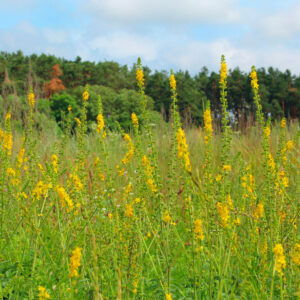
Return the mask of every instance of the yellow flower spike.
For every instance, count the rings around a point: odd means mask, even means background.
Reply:
[[[177,90],[176,89],[176,80],[174,74],[171,74],[169,79],[170,83],[170,86],[173,91]]]
[[[67,203],[69,210],[70,211],[74,209],[74,204],[72,200],[68,194],[62,186],[57,186],[56,189],[56,191],[59,197],[63,207],[65,206],[65,202],[67,202]]]
[[[227,172],[230,172],[231,170],[231,165],[223,165],[223,170]]]
[[[226,81],[227,77],[227,64],[226,64],[224,55],[222,55],[221,61],[220,76],[220,81],[218,81],[222,84]]]
[[[293,145],[293,141],[291,140],[289,140],[286,144],[285,148],[290,151],[291,149],[292,151]]]
[[[282,245],[280,244],[276,244],[274,248],[273,247],[273,251],[276,257],[275,258],[275,270],[280,274],[282,274],[284,268],[285,270],[286,266],[286,260],[284,255],[284,251]]]
[[[147,181],[147,183],[152,193],[155,193],[157,191],[157,187],[154,182],[152,178],[149,178]]]
[[[215,179],[217,182],[221,181],[222,177],[222,175],[220,174],[218,174]]]
[[[24,159],[25,149],[23,148],[21,148],[17,156],[17,160],[19,164],[19,168],[23,163]]]
[[[264,214],[264,205],[261,203],[259,203],[256,208],[254,213],[254,217],[257,219],[262,218]]]
[[[186,140],[185,134],[182,128],[179,128],[176,134],[177,145],[178,149],[178,158],[181,159],[181,158],[183,159],[186,171],[191,172],[191,165],[189,155],[188,146]]]
[[[251,78],[251,87],[255,90],[257,91],[259,88],[257,76],[257,74],[254,66],[253,65],[252,70],[249,77]]]
[[[71,112],[72,110],[72,108],[70,104],[68,107],[68,112]]]
[[[39,300],[43,300],[50,299],[50,295],[49,295],[44,287],[40,286],[38,288],[39,293],[38,297],[39,295]]]
[[[293,249],[292,260],[297,266],[300,266],[300,243],[296,243],[296,244]]]
[[[281,121],[281,128],[285,128],[286,126],[286,120],[284,117]]]
[[[32,196],[34,200],[40,200],[41,197],[45,197],[46,194],[49,189],[53,187],[52,186],[51,184],[46,184],[42,181],[39,181],[36,185],[32,192]]]
[[[5,117],[5,126],[11,119],[11,113],[9,112],[8,111]]]
[[[14,169],[10,168],[8,168],[7,171],[7,176],[10,177],[15,177],[16,175],[16,173]]]
[[[128,142],[130,142],[131,141],[131,137],[127,134],[124,135],[124,140]]]
[[[35,96],[32,90],[33,89],[31,89],[28,95],[28,103],[31,108],[34,108],[35,102]]]
[[[88,90],[85,90],[82,95],[82,99],[83,101],[87,101],[89,98],[89,94]]]
[[[264,129],[264,133],[266,138],[269,139],[270,137],[271,131],[270,126],[266,126]]]
[[[13,144],[13,137],[11,133],[9,131],[8,133],[4,133],[3,145],[4,151],[5,149],[7,153],[10,157],[11,153]]]
[[[70,174],[69,176],[72,181],[73,181],[75,190],[78,192],[82,190],[83,189],[83,185],[79,177],[75,174]]]
[[[204,240],[204,238],[202,226],[202,221],[199,219],[198,219],[194,221],[194,231],[196,240],[200,239],[203,240]]]
[[[168,210],[166,210],[163,216],[163,218],[166,224],[167,223],[171,221],[171,218],[169,214]]]
[[[51,157],[52,164],[55,172],[56,174],[58,171],[58,158],[56,154],[53,154]]]
[[[126,204],[126,208],[125,215],[128,217],[132,218],[133,216],[133,209],[132,204]]]
[[[134,127],[138,127],[139,123],[137,116],[134,112],[131,114],[131,116],[132,122]]]
[[[229,227],[229,223],[228,225],[230,219],[229,210],[226,204],[223,204],[220,202],[217,203],[217,208],[220,218],[222,222],[223,227]]]
[[[172,295],[168,293],[165,294],[166,300],[173,300],[172,297]]]
[[[78,247],[76,247],[72,252],[70,260],[70,273],[69,277],[71,278],[74,277],[78,277],[79,274],[78,273],[79,266],[82,264],[80,264],[81,256],[81,251],[82,249]]]
[[[138,68],[136,72],[136,78],[139,86],[143,86],[144,84],[144,74],[142,69],[140,68]]]
[[[97,128],[96,130],[98,133],[102,131],[104,127],[105,123],[104,125],[104,119],[102,114],[98,114],[97,119]]]
[[[213,131],[212,124],[211,112],[210,108],[209,108],[205,110],[204,115],[204,125],[205,131],[209,133],[211,135]]]
[[[77,118],[74,118],[74,119],[76,122],[79,128],[81,126],[81,122],[79,118],[75,117]]]

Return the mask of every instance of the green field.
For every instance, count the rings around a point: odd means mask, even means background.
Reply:
[[[140,119],[133,112],[130,132],[126,132],[116,123],[118,130],[110,131],[106,126],[100,96],[98,100],[97,125],[94,129],[87,126],[87,104],[89,100],[88,85],[83,93],[79,117],[74,128],[72,106],[68,110],[61,131],[37,128],[35,121],[37,100],[32,91],[28,94],[26,123],[22,132],[12,127],[14,115],[7,112],[0,134],[0,219],[0,299],[7,299],[255,299],[298,299],[300,295],[299,284],[300,248],[298,223],[300,190],[299,175],[299,142],[300,134],[298,122],[266,120],[262,111],[255,69],[251,73],[251,83],[256,111],[256,122],[240,131],[233,129],[229,121],[227,89],[227,65],[222,59],[219,86],[221,95],[222,119],[220,124],[213,119],[208,101],[205,108],[203,128],[189,127],[183,129],[177,106],[176,78],[171,72],[170,87],[172,104],[170,123],[151,118],[144,91],[144,75],[140,63],[136,74],[140,100],[139,105]]]

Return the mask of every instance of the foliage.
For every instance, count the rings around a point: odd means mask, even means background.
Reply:
[[[22,51],[14,53],[0,52],[0,94],[5,98],[10,94],[16,94],[24,97],[24,90],[28,91],[31,84],[38,98],[45,98],[49,92],[46,88],[56,77],[54,86],[66,87],[69,93],[73,94],[72,89],[83,88],[87,83],[91,86],[104,86],[118,93],[123,89],[136,90],[135,73],[137,67],[135,64],[130,68],[111,61],[96,62],[83,61],[79,56],[73,61],[45,54],[25,56]],[[292,75],[289,70],[282,72],[271,67],[267,69],[261,68],[257,70],[261,91],[261,101],[265,114],[271,114],[273,119],[284,117],[289,118],[300,118],[300,76]],[[210,72],[204,66],[200,72],[192,76],[186,71],[179,71],[174,74],[178,80],[178,107],[183,119],[190,120],[197,125],[202,124],[203,106],[207,99],[211,100],[211,105],[218,123],[221,110],[218,89],[218,73]],[[250,84],[249,73],[241,71],[238,67],[228,72],[229,110],[242,125],[246,124],[247,120],[253,118],[255,111]],[[166,71],[153,71],[148,67],[143,67],[146,81],[144,93],[153,99],[153,109],[164,114],[167,121],[169,119],[170,93],[168,86],[168,76]],[[54,76],[53,66],[59,66],[63,74]],[[58,90],[52,89],[50,94]]]

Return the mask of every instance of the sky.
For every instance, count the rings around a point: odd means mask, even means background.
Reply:
[[[14,52],[21,49],[24,54],[41,53],[51,54],[73,60],[79,55],[83,60],[98,61],[113,60],[131,67],[140,55],[143,64],[154,70],[187,70],[192,74],[198,74],[204,65],[211,71],[218,71],[221,55],[224,54],[229,68],[238,67],[247,73],[254,64],[257,68],[273,66],[283,71],[289,69],[295,75],[300,75],[300,0],[294,0],[204,0],[46,0],[0,0],[0,51]]]

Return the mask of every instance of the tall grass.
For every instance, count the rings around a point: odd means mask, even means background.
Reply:
[[[177,107],[176,79],[171,72],[170,85],[172,96],[172,123],[153,126],[146,107],[144,91],[144,78],[140,61],[138,65],[137,78],[143,114],[140,121],[132,114],[133,125],[131,133],[107,131],[103,122],[101,100],[100,96],[96,131],[87,133],[86,124],[86,104],[89,97],[88,86],[83,95],[81,116],[77,121],[76,134],[70,135],[72,112],[70,107],[63,135],[36,131],[33,119],[35,101],[33,93],[29,93],[27,124],[24,137],[14,133],[10,125],[11,115],[7,115],[1,132],[0,163],[0,297],[5,299],[132,299],[296,299],[299,295],[299,276],[300,254],[298,223],[299,215],[299,126],[297,122],[286,124],[285,119],[280,123],[265,122],[261,111],[258,85],[252,72],[252,86],[257,107],[257,126],[247,128],[244,133],[232,131],[228,123],[226,86],[227,68],[223,57],[220,82],[223,117],[221,128],[216,128],[212,121],[209,103],[206,107],[205,128],[193,128],[183,131]]]

